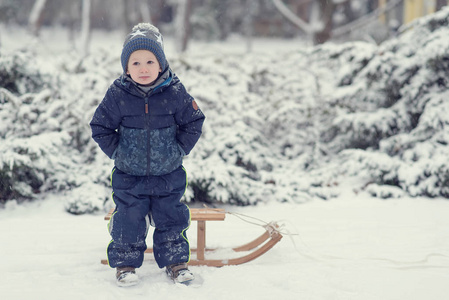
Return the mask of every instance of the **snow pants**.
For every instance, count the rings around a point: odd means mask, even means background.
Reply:
[[[190,258],[190,246],[186,235],[186,231],[190,225],[190,211],[187,205],[179,202],[185,191],[187,182],[185,169],[181,166],[171,173],[160,176],[135,176],[127,174],[114,167],[111,177],[111,182],[113,190],[113,197],[116,207],[108,226],[112,239],[108,247],[108,262],[111,268],[122,267],[133,267],[137,268],[142,265],[146,248],[146,239],[150,224],[155,227],[153,238],[153,248],[155,260],[160,268],[172,264],[188,262]]]

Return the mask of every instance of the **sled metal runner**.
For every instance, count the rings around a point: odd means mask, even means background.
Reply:
[[[253,260],[267,252],[282,239],[282,235],[279,231],[279,225],[275,222],[271,222],[264,226],[265,231],[262,235],[250,242],[241,246],[232,248],[233,252],[250,252],[239,257],[226,259],[207,259],[207,252],[211,252],[219,249],[206,248],[206,221],[224,221],[225,219],[226,213],[224,209],[205,208],[191,208],[191,220],[197,222],[197,248],[191,248],[191,252],[196,253],[196,259],[193,254],[188,264],[192,266],[199,266],[203,265],[216,267],[220,267],[230,265],[239,265]],[[108,214],[103,218],[109,221],[115,209],[111,209]],[[148,248],[144,253],[152,253],[154,249]],[[108,264],[107,260],[105,259],[100,262],[103,264]]]

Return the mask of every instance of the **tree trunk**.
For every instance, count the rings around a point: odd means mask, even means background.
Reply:
[[[335,7],[335,6],[332,0],[319,0],[318,2],[320,13],[320,18],[323,25],[322,29],[314,34],[313,40],[314,44],[321,44],[329,40],[331,36],[332,28],[332,19]]]
[[[124,25],[125,29],[125,33],[129,33],[134,25],[131,16],[131,11],[129,2],[131,1],[127,0],[122,0],[123,16]]]
[[[351,0],[349,0],[343,3],[343,11],[346,18],[346,22],[344,23],[349,23],[355,20],[356,18],[351,6]]]
[[[299,3],[295,4],[296,9],[295,10],[296,14],[303,20],[307,22],[308,22],[309,18],[310,7],[312,3],[313,0],[309,0],[311,1],[300,1]]]
[[[448,4],[448,1],[446,0],[437,0],[436,3],[436,10],[440,10],[440,9]]]
[[[366,8],[368,12],[369,13],[377,9],[378,8],[378,4],[379,0],[368,0],[366,6]]]
[[[176,23],[176,40],[177,48],[178,52],[184,52],[187,48],[188,43],[190,36],[190,18],[192,7],[192,0],[178,0],[176,16],[175,25]]]
[[[38,36],[42,24],[43,14],[46,2],[46,0],[36,0],[30,13],[28,22],[29,28],[31,32],[33,35]]]
[[[163,16],[163,12],[165,3],[164,0],[149,0],[151,7],[151,11],[150,9],[151,15],[152,24],[158,27],[162,16]]]
[[[90,18],[91,12],[91,0],[83,0],[82,5],[82,13],[81,34],[81,41],[82,49],[81,49],[83,57],[88,55],[89,51],[90,38],[91,34],[91,22]]]
[[[76,49],[76,36],[78,35],[79,31],[78,25],[81,18],[80,14],[82,10],[80,6],[80,2],[78,1],[70,1],[65,4],[64,8],[67,12],[66,11],[67,16],[66,20],[67,24],[68,34],[68,39],[73,49]]]
[[[273,4],[282,15],[293,24],[308,35],[310,35],[313,33],[313,29],[310,25],[310,24],[305,21],[291,11],[285,3],[281,0],[272,0]]]
[[[258,4],[256,1],[250,0],[246,0],[246,12],[245,17],[243,21],[244,25],[244,31],[246,38],[247,41],[246,50],[248,53],[252,52],[252,48],[254,31],[254,17],[256,13]]]
[[[230,17],[228,12],[229,10],[230,1],[228,0],[218,0],[220,1],[216,1],[214,6],[215,14],[216,19],[219,26],[219,40],[223,41],[226,40],[230,33],[231,32]]]
[[[148,1],[144,0],[139,0],[138,5],[139,10],[140,12],[140,16],[141,22],[147,22],[152,23],[151,14],[151,9],[149,4]]]

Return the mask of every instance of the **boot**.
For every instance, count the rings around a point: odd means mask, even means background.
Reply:
[[[136,285],[139,281],[138,275],[136,274],[135,269],[136,268],[130,267],[118,267],[117,270],[116,277],[117,281],[117,285],[121,287],[124,287]]]
[[[195,279],[194,275],[193,274],[188,268],[186,263],[182,263],[180,264],[176,264],[170,265],[166,267],[166,272],[167,274],[174,282],[179,283],[186,283]]]

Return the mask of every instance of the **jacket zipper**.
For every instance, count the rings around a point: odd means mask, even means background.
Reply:
[[[147,154],[146,152],[147,158],[146,175],[149,176],[150,170],[150,139],[149,135],[150,135],[149,116],[149,107],[148,100],[149,95],[145,96],[145,126],[147,134]]]

